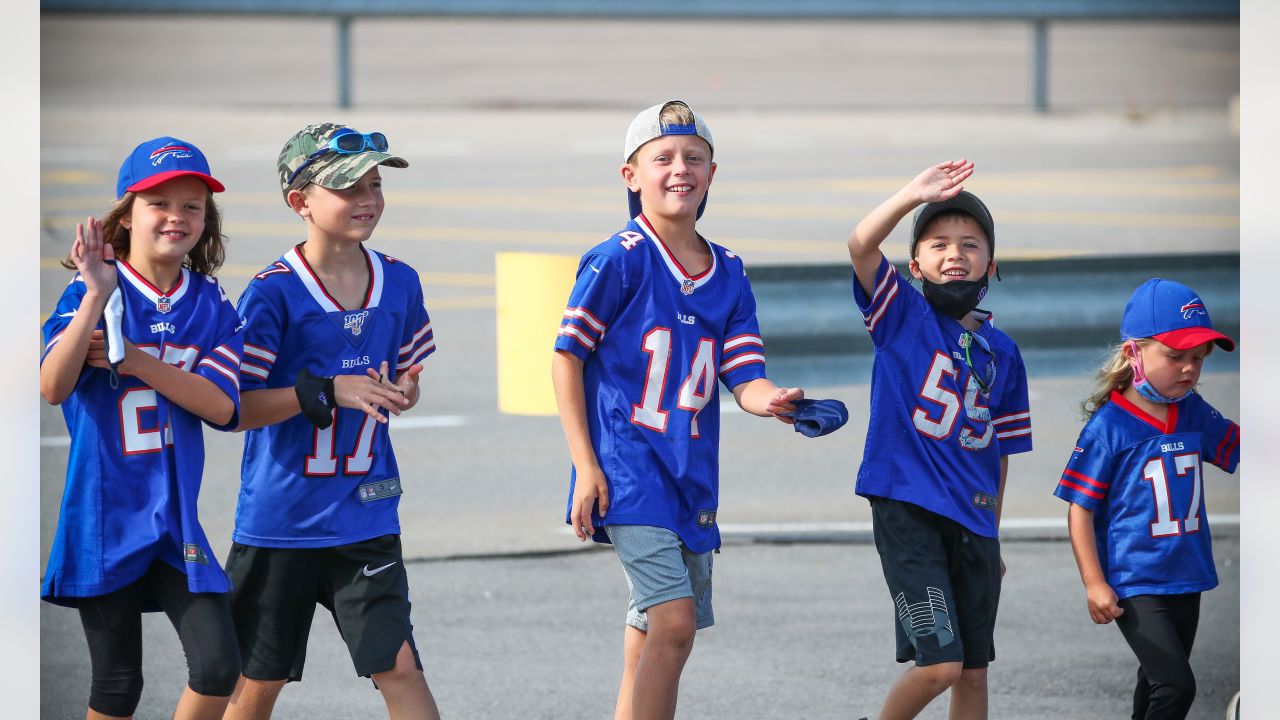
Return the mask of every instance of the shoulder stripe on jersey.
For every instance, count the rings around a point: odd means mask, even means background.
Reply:
[[[210,368],[221,374],[234,384],[238,389],[239,385],[239,374],[225,367],[216,361],[211,357],[207,357],[199,361],[197,367],[205,366]]]
[[[764,355],[759,353],[749,353],[739,355],[728,361],[722,363],[719,368],[719,373],[723,374],[742,365],[754,363],[764,363],[765,359]]]
[[[135,270],[125,260],[117,259],[117,266],[120,275],[125,278],[131,286],[154,303],[161,297],[167,297],[171,303],[176,303],[185,296],[190,286],[189,277],[190,271],[182,267],[179,277],[174,286],[167,291],[161,291],[153,285]]]
[[[586,309],[582,307],[571,307],[565,309],[564,318],[578,318],[585,321],[589,325],[597,332],[601,334],[605,332],[607,326],[596,318]]]
[[[566,335],[572,337],[589,350],[594,350],[596,345],[596,341],[588,337],[576,326],[566,324],[561,326],[556,334],[560,336]]]
[[[436,345],[434,339],[419,348],[409,359],[398,362],[396,367],[397,371],[407,370],[407,369],[436,350]]]
[[[429,320],[417,331],[409,342],[399,348],[399,355],[402,356],[411,351],[416,344],[427,334],[432,334],[432,324]]]
[[[249,356],[257,358],[271,364],[275,362],[277,355],[273,352],[261,347],[246,342],[244,345],[244,353]]]
[[[1105,499],[1105,495],[1103,494],[1082,486],[1064,478],[1058,483],[1062,486],[1081,493],[1089,497],[1100,500]]]
[[[756,335],[745,334],[726,339],[722,347],[723,352],[727,352],[740,346],[745,345],[756,345],[763,346],[763,341],[761,337]]]
[[[262,368],[247,361],[243,361],[240,366],[240,371],[242,375],[250,375],[258,378],[264,381],[268,379],[269,371],[267,368]]]
[[[1064,469],[1063,478],[1069,477],[1086,483],[1101,490],[1105,490],[1109,487],[1109,483],[1105,483],[1097,480],[1082,473],[1069,469]]]
[[[891,267],[875,290],[870,306],[864,314],[864,323],[869,332],[873,332],[888,308],[899,291],[899,285],[894,276],[895,271]]]
[[[653,245],[657,250],[672,277],[680,284],[687,280],[692,281],[695,288],[700,287],[708,282],[714,276],[718,262],[714,248],[707,243],[711,256],[711,262],[708,268],[696,276],[691,276],[679,263],[649,223],[642,213],[634,218],[635,223],[654,241]]]
[[[1234,452],[1240,441],[1240,429],[1237,424],[1231,423],[1230,427],[1215,451],[1215,464],[1220,466],[1224,463],[1226,463]]]
[[[1023,427],[1001,431],[997,431],[996,436],[999,439],[1004,439],[1023,436],[1030,435],[1032,431],[1030,427]]]
[[[232,351],[224,345],[221,345],[214,348],[213,352],[217,353],[225,358],[237,366],[240,364],[240,358]]]

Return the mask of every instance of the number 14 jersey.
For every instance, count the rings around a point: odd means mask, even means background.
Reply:
[[[584,360],[584,385],[589,433],[599,464],[607,479],[610,502],[605,523],[659,526],[677,533],[691,552],[704,553],[721,545],[717,526],[719,409],[716,379],[729,388],[766,375],[764,350],[757,323],[755,300],[740,257],[710,241],[711,265],[697,276],[688,274],[641,214],[621,231],[583,256],[554,347]],[[608,542],[598,515],[593,515],[596,542]]]

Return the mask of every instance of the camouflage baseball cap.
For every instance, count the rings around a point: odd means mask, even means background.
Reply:
[[[278,158],[278,173],[283,195],[287,198],[289,190],[300,189],[310,182],[322,187],[338,190],[350,187],[372,168],[379,165],[400,168],[408,167],[407,160],[384,152],[368,150],[352,154],[342,154],[331,151],[315,159],[308,164],[308,159],[327,143],[338,131],[350,128],[336,123],[323,123],[311,125],[296,133],[285,143]],[[294,173],[300,168],[304,168],[295,177]]]

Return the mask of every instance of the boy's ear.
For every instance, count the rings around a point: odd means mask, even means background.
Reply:
[[[289,191],[286,197],[286,201],[291,209],[296,213],[305,218],[309,216],[308,199],[304,192],[295,189]]]
[[[629,190],[636,191],[640,190],[636,174],[636,168],[629,163],[623,163],[620,169],[621,176]]]
[[[998,266],[996,261],[993,259],[989,261],[989,265],[987,273],[986,272],[988,279],[997,273]]]
[[[918,259],[912,258],[908,264],[909,271],[914,278],[920,281],[923,277],[922,273],[920,269]]]

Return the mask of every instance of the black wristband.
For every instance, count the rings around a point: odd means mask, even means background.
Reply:
[[[321,429],[326,429],[333,423],[333,411],[336,406],[333,377],[318,377],[305,368],[300,371],[294,388],[302,413],[312,424]]]

